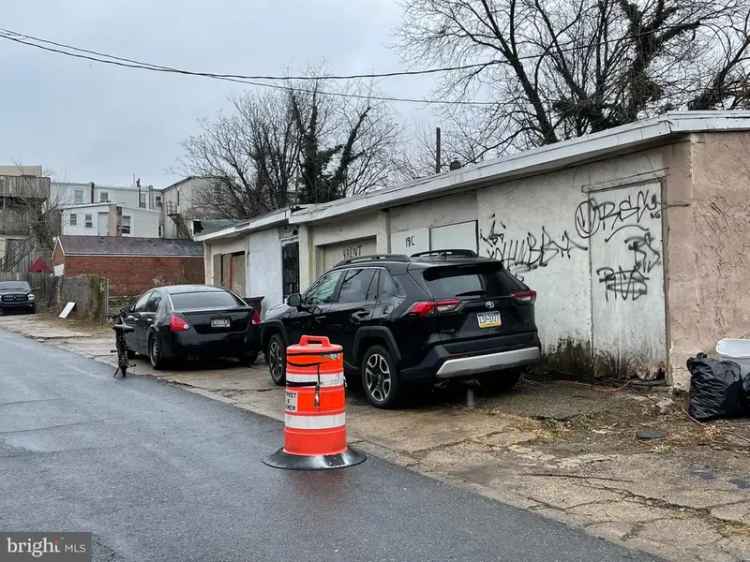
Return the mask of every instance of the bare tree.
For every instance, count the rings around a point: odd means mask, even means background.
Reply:
[[[60,234],[59,210],[49,203],[50,191],[50,176],[45,172],[28,174],[26,168],[20,164],[16,164],[17,170],[12,170],[7,176],[0,178],[0,235],[12,235],[11,239],[6,241],[5,255],[0,260],[0,271],[25,271],[35,257],[44,257],[48,262],[51,256],[54,236]]]
[[[189,174],[214,178],[214,188],[203,194],[200,204],[223,216],[239,218],[251,217],[294,203],[315,203],[364,192],[383,184],[391,170],[390,151],[396,141],[398,131],[386,107],[370,104],[366,98],[332,98],[319,93],[318,84],[287,91],[245,95],[233,101],[231,114],[201,123],[201,132],[184,142],[185,154],[183,166]]]
[[[474,67],[448,73],[440,86],[441,94],[457,100],[480,96],[489,102],[468,115],[460,110],[451,114],[454,123],[473,123],[473,151],[466,155],[471,161],[515,147],[520,148],[542,145],[619,125],[675,108],[704,109],[750,107],[748,76],[750,69],[749,2],[741,0],[404,0],[405,20],[401,30],[401,43],[412,60],[453,65],[479,64]],[[468,129],[458,128],[459,136]]]

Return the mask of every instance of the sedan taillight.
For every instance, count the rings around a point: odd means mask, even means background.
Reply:
[[[412,304],[407,313],[408,315],[422,317],[426,317],[434,315],[455,312],[461,307],[461,301],[458,299],[442,299],[444,300],[432,301],[419,301]]]
[[[521,303],[525,303],[532,304],[535,302],[537,294],[535,290],[528,290],[526,291],[520,291],[514,292],[510,295],[516,302]]]
[[[170,318],[169,326],[170,332],[181,332],[189,330],[190,326],[188,322],[184,318],[177,314],[172,314]]]
[[[258,310],[254,309],[252,313],[251,314],[250,324],[251,326],[258,325],[261,323],[261,316]]]

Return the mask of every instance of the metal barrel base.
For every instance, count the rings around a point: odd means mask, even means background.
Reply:
[[[321,470],[345,468],[357,465],[363,463],[367,457],[363,454],[349,448],[343,453],[332,455],[321,455],[311,456],[295,455],[287,453],[281,448],[262,462],[270,467],[289,470]]]

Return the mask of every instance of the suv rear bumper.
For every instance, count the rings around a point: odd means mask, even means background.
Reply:
[[[405,382],[426,383],[450,378],[467,377],[482,373],[526,366],[540,362],[542,357],[541,346],[537,332],[533,331],[459,342],[448,342],[433,346],[425,355],[417,365],[401,367],[400,372]]]
[[[492,371],[524,366],[537,363],[541,358],[541,353],[539,347],[531,347],[521,349],[483,355],[446,360],[438,370],[436,375],[437,379],[445,379],[473,375]]]

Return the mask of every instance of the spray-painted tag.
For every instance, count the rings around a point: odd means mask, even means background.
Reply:
[[[296,412],[298,408],[298,393],[286,391],[286,411],[292,412]]]

